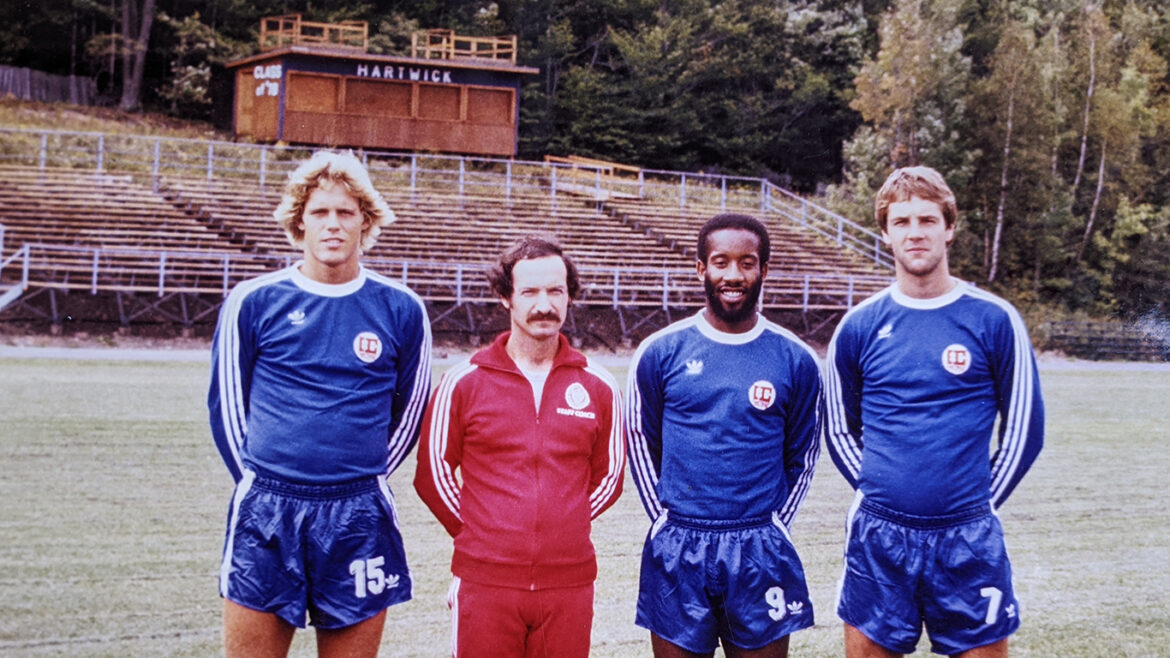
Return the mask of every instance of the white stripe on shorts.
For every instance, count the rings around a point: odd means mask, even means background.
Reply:
[[[235,531],[238,523],[240,506],[243,499],[249,491],[255,478],[255,473],[249,470],[245,470],[241,479],[237,484],[233,497],[226,540],[220,570],[220,595],[227,599],[228,581],[231,569]]]

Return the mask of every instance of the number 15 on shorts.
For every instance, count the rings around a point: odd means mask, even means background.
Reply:
[[[387,576],[382,569],[385,563],[385,557],[377,556],[372,558],[355,560],[349,564],[349,572],[354,578],[354,591],[357,598],[365,598],[370,594],[376,595],[380,594],[385,590],[397,587],[400,579],[399,575],[393,574]]]

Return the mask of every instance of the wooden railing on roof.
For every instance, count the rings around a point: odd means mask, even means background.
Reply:
[[[412,58],[451,60],[460,59],[484,59],[502,61],[516,64],[517,60],[518,40],[516,35],[489,37],[479,37],[456,35],[452,29],[432,29],[412,34]]]
[[[368,47],[368,24],[364,21],[344,21],[340,23],[329,23],[304,21],[299,13],[286,15],[266,17],[261,20],[259,43],[262,51],[289,45],[308,45],[320,47],[348,49],[366,51]]]

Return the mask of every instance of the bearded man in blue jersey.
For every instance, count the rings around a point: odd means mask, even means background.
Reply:
[[[800,560],[789,535],[791,523],[808,490],[818,453],[821,427],[821,380],[815,353],[790,332],[764,318],[757,309],[770,254],[769,236],[761,221],[746,215],[722,214],[712,218],[699,230],[697,272],[706,292],[706,307],[694,316],[681,320],[648,337],[639,347],[630,366],[626,423],[631,471],[652,525],[643,552],[636,624],[650,630],[653,653],[659,657],[712,656],[719,643],[729,658],[787,656],[790,633],[813,625],[813,612]]]
[[[1008,638],[1021,622],[1000,522],[996,514],[1042,450],[1044,419],[1039,380],[1028,333],[1017,311],[1004,300],[950,276],[946,253],[955,233],[957,214],[954,195],[939,173],[924,166],[893,171],[879,192],[875,205],[878,225],[895,258],[895,283],[851,310],[837,327],[828,355],[826,443],[834,463],[858,493],[850,513],[838,613],[844,621],[847,658],[890,657],[914,651],[924,625],[936,653],[973,658],[1004,657],[1008,652]],[[991,452],[993,434],[999,442]]]
[[[220,573],[220,591],[224,601],[224,639],[226,656],[286,656],[296,628],[305,626],[306,614],[315,628],[320,656],[376,656],[388,607],[411,598],[411,582],[387,477],[403,461],[417,440],[420,417],[430,390],[430,332],[424,302],[403,285],[367,270],[359,259],[394,216],[359,161],[350,154],[319,152],[291,173],[275,218],[304,256],[299,263],[239,284],[223,303],[212,351],[212,372],[208,400],[212,435],[236,486],[231,506]]]

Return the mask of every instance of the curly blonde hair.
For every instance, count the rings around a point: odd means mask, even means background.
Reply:
[[[326,151],[318,151],[289,174],[281,201],[273,214],[277,222],[284,230],[290,242],[298,248],[302,246],[304,233],[300,226],[305,206],[310,195],[317,188],[329,188],[333,185],[340,185],[358,202],[363,218],[363,225],[360,245],[363,252],[368,251],[374,244],[383,227],[387,226],[395,220],[395,215],[373,184],[366,168],[351,152],[341,153]]]

